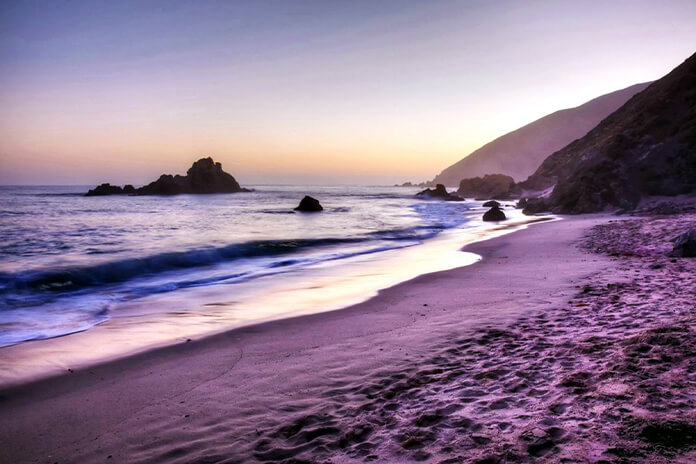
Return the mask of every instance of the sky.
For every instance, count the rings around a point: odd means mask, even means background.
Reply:
[[[426,180],[491,140],[547,114],[636,83],[660,78],[696,51],[696,0],[574,1],[427,1],[284,1],[98,1],[46,1],[0,1],[0,184],[47,184],[146,183],[162,173],[184,173],[195,159],[210,155],[242,183],[375,184]]]

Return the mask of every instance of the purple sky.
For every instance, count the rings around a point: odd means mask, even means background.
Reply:
[[[47,183],[146,182],[162,172],[183,173],[195,158],[210,154],[242,182],[384,183],[426,179],[492,139],[555,110],[575,106],[606,92],[661,77],[696,51],[696,1],[431,1],[325,1],[285,1],[213,2],[104,1],[1,2],[0,13],[0,183]]]

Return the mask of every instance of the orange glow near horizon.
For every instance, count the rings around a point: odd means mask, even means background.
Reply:
[[[696,5],[674,0],[672,9],[646,1],[634,8],[626,5],[578,6],[504,1],[491,6],[485,2],[400,2],[390,5],[355,5],[309,2],[296,5],[215,4],[215,8],[190,3],[159,9],[142,4],[109,5],[108,11],[89,4],[34,7],[5,4],[0,9],[0,107],[0,184],[43,184],[145,183],[162,172],[183,173],[195,158],[210,154],[244,184],[268,182],[386,183],[426,180],[493,139],[556,110],[576,106],[605,93],[663,76],[694,51]],[[135,20],[134,9],[149,19]]]

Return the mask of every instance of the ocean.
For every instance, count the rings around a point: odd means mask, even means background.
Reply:
[[[340,308],[367,299],[381,289],[422,274],[470,264],[479,257],[458,251],[464,245],[506,226],[481,222],[481,201],[454,202],[426,201],[414,198],[417,188],[344,186],[287,186],[257,185],[251,193],[209,195],[84,197],[89,186],[0,186],[0,346],[9,346],[87,331],[99,334],[89,354],[110,356],[256,322]],[[320,200],[325,209],[322,213],[305,214],[292,211],[306,193]],[[520,212],[505,208],[511,219],[521,221]]]

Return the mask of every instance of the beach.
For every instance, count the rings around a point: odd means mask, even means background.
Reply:
[[[0,462],[175,462],[179,463],[246,462],[447,462],[693,462],[695,376],[693,322],[694,260],[666,258],[672,236],[696,222],[695,214],[625,217],[592,215],[535,224],[516,232],[465,247],[483,258],[470,266],[424,275],[379,292],[374,298],[345,309],[259,324],[179,344],[1,391]]]
[[[696,1],[548,2],[107,1],[2,2],[0,44],[0,322],[0,464],[696,464],[696,52]]]

